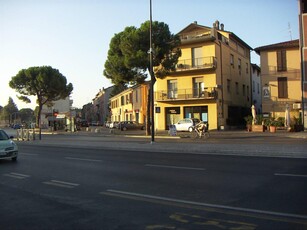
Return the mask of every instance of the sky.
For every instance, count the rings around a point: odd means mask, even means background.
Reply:
[[[91,102],[100,89],[108,87],[112,85],[111,81],[103,76],[104,64],[106,60],[110,41],[115,34],[121,32],[128,26],[140,27],[143,22],[149,20],[149,0],[9,0],[0,0],[0,106],[7,106],[9,97],[12,97],[18,109],[27,108],[35,109],[36,103],[36,97],[31,97],[32,102],[28,104],[21,101],[16,97],[17,93],[9,87],[9,81],[22,69],[26,69],[33,66],[51,66],[61,72],[74,87],[71,97],[74,107],[80,108],[84,105]],[[230,1],[220,0],[152,0],[152,19],[169,25],[171,33],[176,34],[187,26],[195,21],[200,25],[212,27],[213,23],[218,20],[225,25],[225,30],[233,32],[252,48],[286,41],[299,38],[298,13],[298,0],[234,0]],[[258,55],[252,52],[251,61],[259,65],[260,61]]]

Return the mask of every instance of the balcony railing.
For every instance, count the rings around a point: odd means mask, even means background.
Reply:
[[[210,56],[209,57],[205,57],[190,59],[186,59],[180,60],[178,61],[176,71],[183,71],[199,69],[215,69],[217,65],[217,62],[216,57]]]
[[[209,87],[204,89],[196,88],[172,90],[162,90],[155,92],[155,100],[158,101],[165,101],[184,100],[188,100],[207,99],[216,99],[217,97],[217,92],[215,87]]]

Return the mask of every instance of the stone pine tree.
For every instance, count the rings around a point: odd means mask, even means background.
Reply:
[[[114,85],[133,85],[144,82],[147,77],[149,69],[150,61],[148,52],[150,47],[150,22],[148,21],[139,26],[141,28],[131,27],[126,27],[124,31],[114,35],[110,43],[107,59],[104,66],[104,75],[111,80]],[[167,24],[155,21],[152,24],[153,57],[153,62],[155,77],[160,78],[164,77],[174,70],[179,58],[181,55],[181,51],[179,47],[180,39],[178,36],[171,33]],[[147,107],[150,108],[149,99]],[[147,134],[149,134],[149,130],[147,128]]]
[[[29,96],[36,96],[37,100],[38,108],[36,123],[39,128],[40,126],[40,121],[41,113],[43,105],[52,103],[54,101],[67,98],[71,93],[73,89],[73,85],[71,83],[67,84],[67,78],[60,73],[59,70],[55,69],[50,66],[41,66],[39,67],[31,67],[27,69],[23,69],[18,72],[16,76],[13,76],[10,82],[9,81],[9,86],[14,89],[19,93],[18,98],[23,101],[29,103],[31,102]]]

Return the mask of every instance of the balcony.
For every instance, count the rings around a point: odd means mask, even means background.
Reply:
[[[178,61],[176,71],[185,71],[198,70],[202,70],[209,69],[207,70],[216,69],[217,65],[217,62],[216,57],[210,56],[209,57],[205,57],[190,59],[186,59],[180,60]]]
[[[188,89],[168,90],[162,90],[155,92],[155,100],[158,101],[171,101],[190,100],[194,100],[205,99],[209,100],[216,99],[217,97],[217,92],[215,87],[209,87],[202,90],[198,88],[193,89],[193,88]]]

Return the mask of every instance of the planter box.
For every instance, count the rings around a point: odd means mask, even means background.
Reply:
[[[276,126],[269,126],[269,131],[275,133],[276,131]]]
[[[252,125],[252,131],[255,132],[264,132],[265,130],[265,126],[263,125]]]

